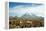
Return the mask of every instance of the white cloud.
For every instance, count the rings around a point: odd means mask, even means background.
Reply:
[[[38,16],[40,16],[44,17],[44,5],[43,5],[36,7],[32,7],[32,9],[33,13],[37,15]]]
[[[21,5],[19,6],[17,6],[11,9],[10,8],[10,13],[14,13],[18,15],[16,16],[21,16],[27,12],[31,14],[32,13],[36,14],[35,15],[44,17],[44,5],[43,5],[36,7],[25,7]]]
[[[10,13],[14,13],[18,15],[16,16],[20,16],[26,13],[27,12],[27,8],[29,7],[18,6],[11,9],[10,7]]]

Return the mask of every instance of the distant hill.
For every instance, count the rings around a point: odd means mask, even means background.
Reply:
[[[10,20],[30,20],[35,21],[33,20],[42,21],[44,20],[44,18],[40,16],[41,17],[34,15],[36,14],[30,13],[32,14],[26,13],[20,17],[15,16],[15,17],[10,16],[9,19]]]

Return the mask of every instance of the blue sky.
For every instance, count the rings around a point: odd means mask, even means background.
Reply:
[[[12,8],[20,5],[31,6],[32,6],[32,3],[26,3],[14,2],[9,2],[9,7]]]
[[[34,3],[26,3],[14,2],[9,2],[9,16],[21,16],[25,14],[25,13],[29,13],[31,16],[31,13],[35,13],[33,14],[40,16],[44,16],[43,13],[44,8],[43,4],[39,4],[38,2],[38,4]],[[39,11],[40,11],[40,12],[39,13]]]

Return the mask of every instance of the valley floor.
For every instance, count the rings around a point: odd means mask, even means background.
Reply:
[[[37,27],[44,27],[44,22],[43,21],[39,21],[33,20],[35,21],[29,20],[25,21],[21,20],[23,21],[19,20],[21,21],[17,20],[18,21],[13,20],[11,21],[9,21],[9,27],[10,29],[15,28],[26,28]]]

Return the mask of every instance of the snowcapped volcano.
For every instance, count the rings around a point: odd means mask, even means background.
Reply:
[[[35,14],[26,12],[26,13],[21,16],[23,18],[31,19],[35,18],[36,15]]]
[[[28,13],[26,13],[20,17],[19,18],[23,19],[34,20],[39,20],[44,18],[40,16],[38,16],[34,15],[36,14],[30,13],[32,14]]]

